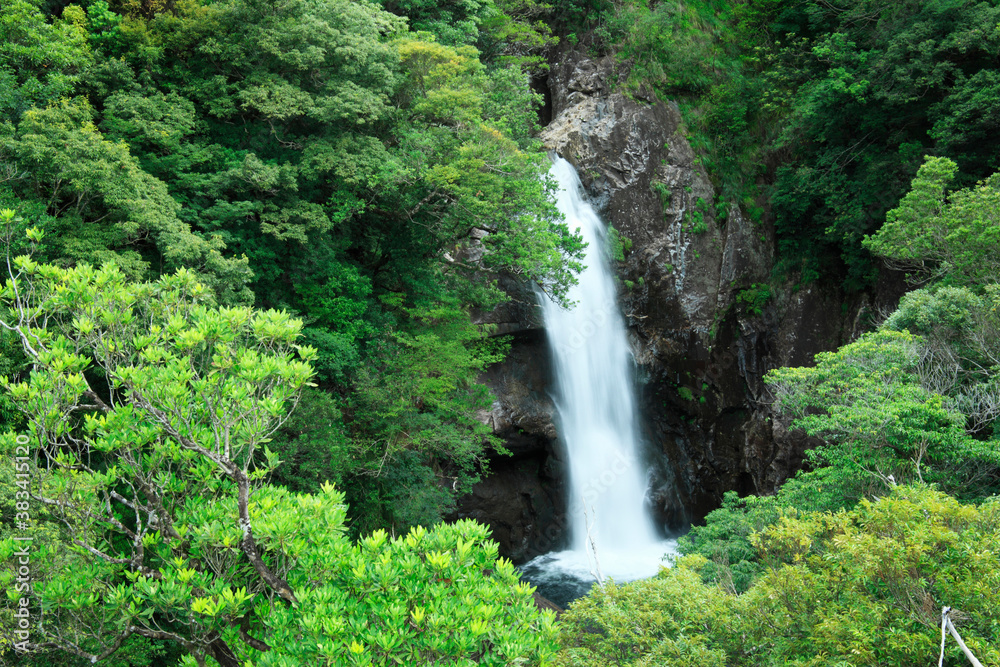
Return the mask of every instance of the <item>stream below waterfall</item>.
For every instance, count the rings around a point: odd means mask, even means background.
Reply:
[[[554,400],[557,411],[557,426],[567,459],[569,497],[566,522],[570,535],[569,549],[540,556],[521,567],[524,577],[539,588],[539,593],[562,606],[586,593],[599,576],[621,582],[655,576],[665,555],[674,552],[676,541],[665,539],[652,519],[647,500],[648,479],[636,404],[633,361],[617,299],[617,289],[608,256],[608,231],[598,215],[586,199],[578,175],[570,162],[555,156],[551,173],[558,183],[557,204],[571,229],[578,229],[586,243],[585,267],[567,296],[573,307],[565,308],[545,295],[539,295],[554,371]]]

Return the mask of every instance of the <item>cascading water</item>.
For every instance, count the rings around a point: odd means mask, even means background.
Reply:
[[[593,207],[584,199],[582,185],[572,164],[555,156],[551,173],[560,186],[556,203],[571,228],[577,228],[587,243],[585,267],[567,298],[576,305],[566,309],[543,294],[540,299],[554,364],[558,427],[567,452],[569,473],[568,526],[572,537],[570,550],[542,555],[523,567],[524,575],[560,605],[586,591],[598,575],[621,582],[655,575],[663,555],[673,549],[674,541],[661,538],[646,507],[646,468],[642,460],[629,349],[624,324],[617,305],[615,284],[607,256],[607,231]]]

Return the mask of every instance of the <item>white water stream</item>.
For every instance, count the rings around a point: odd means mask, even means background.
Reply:
[[[551,172],[560,185],[556,203],[571,229],[577,228],[588,245],[584,262],[586,267],[567,296],[576,306],[566,309],[543,295],[541,301],[554,366],[558,428],[567,452],[569,472],[568,527],[571,534],[570,550],[542,555],[524,567],[527,578],[544,585],[546,577],[568,577],[592,583],[595,574],[622,582],[656,575],[664,555],[673,551],[675,541],[663,539],[654,525],[646,503],[647,469],[642,457],[630,353],[624,323],[617,304],[617,291],[607,254],[608,241],[606,227],[584,197],[582,186],[573,165],[556,156]]]

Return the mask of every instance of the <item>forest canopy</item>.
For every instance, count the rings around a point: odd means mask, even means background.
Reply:
[[[485,665],[539,659],[551,650],[551,624],[480,526],[460,524],[430,530],[486,470],[488,454],[503,448],[476,414],[491,401],[477,374],[504,354],[506,342],[469,318],[497,304],[499,276],[537,284],[559,300],[574,281],[583,245],[553,207],[547,157],[535,137],[540,97],[529,85],[552,31],[537,18],[548,8],[530,3],[458,3],[452,8],[355,0],[12,1],[0,4],[0,206],[8,265],[3,367],[9,379],[2,407],[5,461],[27,432],[34,444],[31,524],[38,566],[32,603],[50,616],[27,664],[75,664],[97,659],[138,666],[161,660],[226,664],[362,664],[475,657]],[[14,524],[22,492],[4,470],[0,556],[15,559]],[[19,598],[0,614],[8,629]],[[526,624],[538,632],[531,640],[513,630]]]
[[[119,3],[40,5],[18,0],[0,8],[0,202],[47,233],[36,258],[62,266],[114,262],[129,279],[143,282],[185,267],[210,290],[213,304],[283,309],[302,318],[304,339],[316,349],[317,386],[303,398],[309,421],[294,420],[278,433],[272,446],[290,461],[277,480],[303,490],[306,479],[340,482],[359,512],[354,530],[432,522],[446,513],[454,494],[441,489],[467,490],[482,468],[484,448],[497,444],[472,416],[487,398],[472,380],[504,347],[467,322],[470,308],[489,309],[499,296],[494,282],[501,273],[535,281],[559,298],[571,282],[582,243],[565,226],[548,197],[547,160],[534,136],[538,97],[529,86],[532,53],[549,38],[547,30],[488,2],[461,19],[461,39],[440,23],[422,21],[421,7],[407,7],[411,21],[372,3],[351,1]],[[320,439],[350,456],[310,456]],[[487,28],[520,34],[499,48]]]

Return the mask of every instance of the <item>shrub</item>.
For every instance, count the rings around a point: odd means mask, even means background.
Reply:
[[[931,664],[938,656],[941,606],[948,605],[960,611],[960,632],[974,654],[985,664],[996,664],[1000,657],[1000,628],[995,621],[1000,610],[1000,503],[994,500],[976,508],[928,487],[897,487],[879,501],[862,500],[852,511],[806,512],[784,516],[748,539],[757,559],[767,567],[742,596],[715,585],[705,585],[700,574],[711,563],[701,555],[684,556],[654,579],[594,590],[562,616],[562,649],[555,664],[566,667],[585,664],[589,667],[673,664],[738,667],[756,665],[896,665]],[[965,660],[955,642],[948,641],[947,664],[962,664]]]

